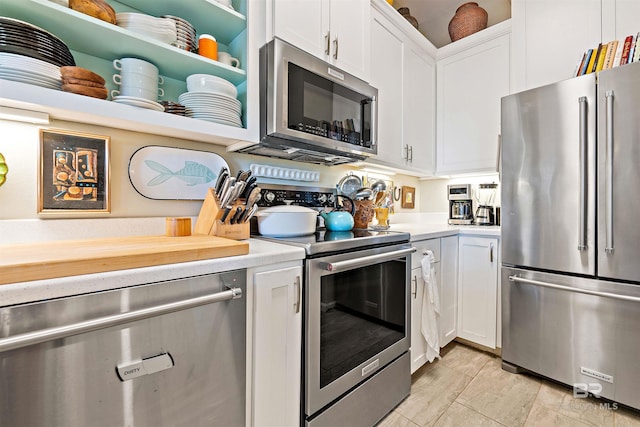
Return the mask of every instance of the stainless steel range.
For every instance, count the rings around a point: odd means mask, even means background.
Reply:
[[[347,232],[334,232],[318,229],[313,235],[293,238],[264,238],[273,241],[303,247],[308,255],[305,260],[303,350],[303,406],[301,423],[310,426],[373,426],[407,396],[410,390],[410,359],[409,355],[410,315],[409,281],[410,273],[410,255],[414,250],[409,243],[410,234],[387,231],[354,230]],[[263,207],[281,203],[286,200],[312,207],[320,207],[333,203],[333,190],[303,187],[263,186]]]

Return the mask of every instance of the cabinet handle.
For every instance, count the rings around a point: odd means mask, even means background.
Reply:
[[[330,31],[328,31],[325,36],[325,55],[330,55]]]
[[[404,151],[403,158],[403,159],[408,160],[408,144],[405,144],[403,147],[403,153]]]
[[[416,300],[417,296],[417,276],[413,276],[412,281],[411,279],[412,285],[412,289],[411,293]]]
[[[490,262],[493,263],[494,261],[494,245],[492,242],[490,245]]]
[[[295,283],[294,281],[294,286],[297,288],[296,293],[297,296],[295,306],[295,313],[299,313],[300,312],[301,298],[301,283],[300,276],[296,276]]]
[[[337,36],[334,40],[334,54],[333,56],[336,61],[338,58],[338,48],[339,42],[338,44],[338,39]]]
[[[413,160],[413,149],[412,145],[409,145],[408,148],[408,159],[407,159],[411,164]]]

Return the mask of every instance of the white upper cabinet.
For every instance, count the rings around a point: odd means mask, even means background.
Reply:
[[[378,154],[367,162],[398,169],[410,175],[429,176],[434,175],[435,165],[435,48],[386,2],[377,0],[372,2],[373,6],[371,20],[371,62],[370,83],[378,89]]]
[[[369,44],[370,33],[369,28],[370,9],[368,2],[361,0],[272,0],[273,35],[278,37],[345,71],[368,82]]]
[[[438,50],[437,73],[437,175],[444,175],[470,173],[496,172],[498,157],[498,141],[500,130],[501,98],[510,92],[510,21],[505,21]]]
[[[514,72],[513,93],[571,78],[576,66],[584,51],[598,45],[602,40],[601,25],[601,0],[513,0],[512,5],[513,45],[512,49]],[[613,0],[605,0],[605,3],[613,3]]]
[[[378,142],[377,157],[392,165],[402,166],[403,162],[402,144],[403,138],[403,92],[402,75],[403,53],[403,40],[394,30],[394,26],[375,10],[372,13],[371,35],[372,39],[371,66],[371,84],[378,89]]]
[[[640,29],[637,18],[640,14],[640,1],[636,0],[513,0],[512,5],[513,41],[512,55],[513,77],[513,92],[518,92],[563,80],[573,77],[578,63],[586,50],[597,47],[599,43],[606,43],[613,40],[623,41],[626,36],[636,34]]]

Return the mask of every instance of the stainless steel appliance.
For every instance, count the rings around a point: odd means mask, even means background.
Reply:
[[[495,217],[493,204],[498,185],[495,183],[486,183],[484,184],[479,184],[476,196],[476,199],[478,203],[478,207],[476,211],[475,220],[475,224],[480,225],[495,225]]]
[[[523,368],[569,385],[638,409],[640,402],[637,386],[640,382],[640,366],[636,359],[640,349],[640,269],[638,262],[640,251],[636,212],[640,210],[640,199],[628,193],[640,184],[640,127],[637,120],[640,95],[640,64],[633,63],[502,98],[502,261],[502,358],[506,369]]]
[[[409,351],[410,329],[410,255],[415,249],[410,246],[408,233],[383,231],[354,230],[346,232],[332,232],[319,228],[314,235],[294,238],[265,238],[271,240],[304,248],[307,254],[304,266],[303,301],[304,324],[303,333],[303,424],[310,426],[329,426],[342,425],[370,427],[378,422],[410,393],[410,362]],[[289,190],[264,188],[265,199],[269,204],[282,203],[280,197],[313,206],[323,206],[327,192],[288,189]]]
[[[245,424],[246,396],[246,270],[194,277],[2,308],[0,314],[0,424],[8,426],[51,426],[55,427],[106,426],[214,425],[241,426]]]
[[[473,214],[471,190],[471,185],[467,184],[458,184],[454,185],[448,185],[449,213],[448,223],[458,225],[467,225],[472,224],[474,219]]]
[[[288,159],[297,161],[329,165],[342,164],[362,160],[377,153],[377,90],[361,80],[344,72],[313,56],[276,38],[260,49],[260,143],[240,150],[248,153]]]

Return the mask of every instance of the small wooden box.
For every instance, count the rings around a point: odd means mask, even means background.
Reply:
[[[228,222],[232,215],[228,215],[224,224],[221,220],[225,210],[220,207],[220,203],[213,189],[210,188],[206,196],[197,219],[194,229],[194,235],[212,235],[237,240],[242,240],[250,238],[250,227],[249,222],[234,224]],[[232,208],[232,213],[239,206],[244,207],[243,203],[236,201]]]

